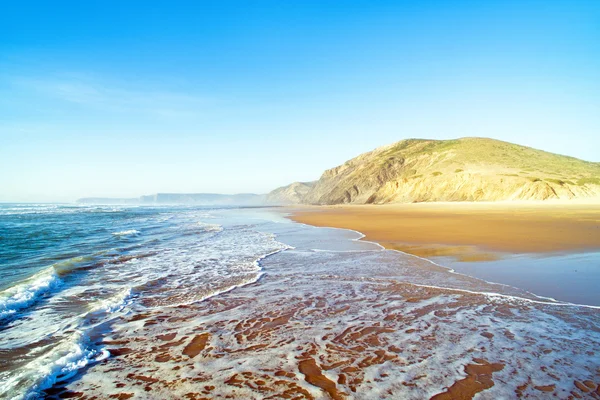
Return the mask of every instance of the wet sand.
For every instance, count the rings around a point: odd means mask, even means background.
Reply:
[[[60,398],[94,399],[98,398],[275,399],[378,399],[382,398],[433,399],[469,399],[494,387],[504,387],[498,398],[543,398],[548,395],[560,398],[592,398],[600,389],[600,374],[593,362],[595,342],[586,337],[560,338],[554,325],[565,309],[536,309],[536,305],[503,300],[491,303],[484,295],[417,286],[386,279],[369,282],[328,277],[317,282],[300,277],[282,285],[288,275],[273,273],[260,282],[200,303],[152,312],[141,319],[133,318],[110,340],[104,340],[113,357],[93,367],[97,375],[85,375],[81,380],[49,392]],[[570,371],[565,369],[565,361],[577,355],[590,361],[589,372],[578,365]],[[569,323],[577,325],[580,317],[597,321],[597,312],[584,310]],[[96,385],[98,375],[108,382],[102,386]],[[534,322],[540,326],[540,331],[528,329]]]
[[[279,238],[294,248],[261,260],[265,275],[259,281],[202,301],[184,305],[136,310],[119,318],[118,328],[107,333],[97,345],[104,346],[112,356],[90,367],[83,376],[50,389],[48,399],[75,398],[88,400],[101,398],[230,399],[471,399],[480,392],[480,398],[593,398],[600,393],[600,367],[596,358],[600,342],[600,314],[597,309],[556,305],[509,296],[489,295],[509,289],[449,272],[428,262],[405,254],[377,250],[376,246],[349,241],[348,232],[328,230],[325,240],[312,228],[294,224],[278,224]],[[311,250],[316,240],[321,251]],[[352,247],[337,247],[348,242]],[[365,251],[367,245],[375,250]]]
[[[329,277],[317,282],[300,277],[282,287],[287,275],[273,273],[260,282],[200,303],[152,312],[139,319],[134,317],[110,340],[105,340],[112,357],[92,368],[97,372],[65,387],[46,392],[60,398],[94,399],[98,398],[277,399],[324,399],[395,398],[468,399],[495,386],[515,386],[514,391],[506,387],[498,398],[520,397],[541,398],[551,394],[560,398],[586,398],[600,390],[600,375],[592,361],[588,373],[578,365],[571,373],[565,370],[564,360],[579,355],[593,361],[595,343],[587,338],[560,339],[553,325],[564,310],[556,309],[536,310],[536,305],[510,301],[490,302],[484,295],[417,286],[386,279],[368,282]],[[581,316],[596,320],[597,312],[584,309]],[[95,385],[99,375],[107,382],[104,386]],[[540,326],[540,332],[528,330],[534,322]]]
[[[393,205],[367,205],[304,207],[290,208],[293,220],[311,225],[351,229],[359,231],[366,235],[366,240],[378,242],[385,247],[424,257],[449,256],[462,261],[479,261],[492,260],[502,256],[502,254],[572,252],[600,249],[600,202],[596,203],[530,203],[517,202],[513,203],[428,203]]]

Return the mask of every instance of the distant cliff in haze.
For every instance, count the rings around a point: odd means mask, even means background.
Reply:
[[[265,195],[249,194],[236,194],[232,195],[208,193],[156,193],[158,194],[146,195],[135,198],[105,198],[91,197],[78,199],[76,203],[85,204],[137,204],[141,205],[164,204],[185,204],[208,205],[260,205],[264,203]]]

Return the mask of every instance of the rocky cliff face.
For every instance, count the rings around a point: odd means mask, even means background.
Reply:
[[[315,182],[294,182],[292,184],[275,189],[266,196],[266,204],[279,205],[301,204],[308,193],[314,186]]]
[[[363,154],[325,172],[299,201],[310,204],[434,202],[432,201],[487,201],[567,199],[594,197],[600,197],[600,163],[593,163],[509,143],[485,138],[464,138],[446,141],[409,139]]]

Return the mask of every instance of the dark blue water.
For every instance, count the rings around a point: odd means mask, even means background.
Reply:
[[[89,256],[103,250],[110,250],[125,253],[137,244],[150,239],[159,226],[156,218],[162,211],[149,208],[84,207],[64,205],[34,205],[0,204],[0,290],[13,285],[17,281],[27,278],[55,263],[83,256]],[[143,240],[138,240],[135,235],[129,235],[126,241],[116,233],[135,229],[144,229],[145,235]]]

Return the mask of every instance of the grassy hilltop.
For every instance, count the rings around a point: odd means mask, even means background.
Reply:
[[[486,201],[566,199],[600,197],[600,163],[589,162],[510,143],[486,138],[462,138],[455,140],[439,140],[409,139],[379,148],[354,158],[339,166],[325,171],[319,180],[311,187],[307,189],[301,201],[308,204],[376,203],[451,201]]]

